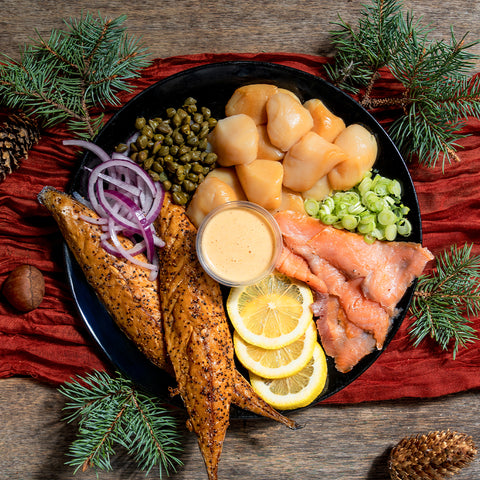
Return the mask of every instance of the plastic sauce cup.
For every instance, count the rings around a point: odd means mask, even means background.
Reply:
[[[209,275],[221,284],[228,286],[236,286],[253,284],[272,272],[281,253],[282,245],[282,236],[278,225],[273,216],[265,209],[253,203],[245,201],[234,201],[225,203],[211,211],[202,222],[197,233],[196,245],[197,255],[202,266]]]

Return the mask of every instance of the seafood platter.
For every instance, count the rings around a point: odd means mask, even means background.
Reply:
[[[313,406],[345,388],[374,363],[396,334],[410,305],[417,279],[432,256],[423,246],[420,213],[413,183],[402,157],[380,124],[349,96],[320,78],[287,66],[259,62],[241,61],[211,64],[184,71],[156,83],[133,98],[110,119],[84,155],[69,192],[73,198],[91,198],[95,189],[106,206],[108,197],[123,205],[110,213],[117,217],[120,208],[134,208],[121,192],[92,186],[92,177],[109,178],[102,166],[113,162],[123,173],[127,154],[151,173],[154,180],[164,186],[161,199],[155,201],[154,238],[142,240],[146,256],[158,249],[158,263],[152,263],[146,273],[138,273],[144,262],[110,265],[109,246],[98,254],[90,239],[107,235],[120,250],[126,250],[112,227],[96,218],[73,228],[70,219],[60,218],[67,211],[78,220],[90,217],[84,207],[47,188],[38,198],[53,213],[66,240],[64,254],[70,287],[82,319],[100,348],[115,367],[152,393],[187,410],[189,427],[196,433],[210,479],[216,478],[218,461],[229,418],[266,416],[295,429],[295,422],[286,417],[297,409]],[[291,348],[297,341],[308,355],[310,393],[299,401],[293,392],[283,404],[269,378],[292,378],[306,370],[295,359],[280,367],[262,365],[262,356]],[[268,318],[264,313],[272,304],[271,291],[281,291],[291,310],[301,309],[292,331],[276,335],[252,325],[251,318]],[[208,134],[189,136],[192,148],[175,162],[163,138],[194,127],[197,105],[201,114],[195,133],[205,127]],[[172,122],[178,122],[174,131],[168,126],[149,141],[152,151],[139,159],[148,142],[146,131],[157,128],[170,108]],[[146,316],[143,325],[125,305],[141,302],[139,317]],[[210,258],[228,267],[224,278],[221,270],[208,267]],[[149,229],[144,220],[124,220],[126,226],[138,222],[137,232]],[[239,224],[241,218],[256,218],[259,214],[264,224]],[[206,144],[201,159],[186,166],[194,154],[200,159],[197,142]],[[242,270],[239,265],[245,256],[259,254]],[[282,329],[291,323],[287,312],[278,322]],[[254,274],[265,253],[271,261]],[[117,276],[124,282],[109,288],[108,281]],[[169,172],[181,179],[174,184],[165,174]],[[227,277],[234,267],[241,277]],[[188,118],[184,126],[178,113]],[[135,185],[127,186],[133,192],[140,189]],[[215,118],[208,133],[209,118]],[[167,154],[157,161],[163,148]],[[308,334],[313,340],[306,348]]]

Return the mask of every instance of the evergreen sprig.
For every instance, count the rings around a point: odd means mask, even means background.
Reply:
[[[414,20],[411,14],[403,14],[402,3],[397,0],[372,0],[372,4],[363,6],[357,28],[341,20],[334,23],[338,29],[331,32],[333,45],[336,49],[334,63],[326,66],[327,74],[335,84],[346,91],[360,95],[360,104],[371,109],[383,106],[397,106],[402,114],[389,126],[389,134],[407,159],[417,156],[419,163],[433,168],[441,158],[443,170],[446,163],[457,159],[458,140],[465,136],[460,133],[468,116],[480,117],[480,78],[471,75],[477,55],[470,53],[469,49],[477,44],[479,40],[467,44],[465,36],[457,40],[452,30],[450,42],[430,39],[431,29]],[[374,86],[387,70],[401,83],[403,90],[398,96],[384,98],[374,97]]]
[[[118,373],[114,378],[105,372],[94,372],[62,385],[59,390],[67,399],[64,409],[67,413],[64,420],[68,422],[78,422],[78,433],[69,450],[70,459],[66,463],[75,468],[75,473],[80,469],[84,471],[90,467],[101,470],[112,470],[111,460],[116,454],[115,448],[121,445],[135,460],[139,469],[148,473],[158,465],[161,479],[163,470],[168,475],[170,471],[174,471],[181,462],[178,457],[182,450],[176,419],[168,409],[160,404],[157,399],[137,389],[130,380]]]
[[[438,343],[443,350],[447,350],[453,343],[453,358],[455,358],[459,348],[476,341],[478,337],[470,317],[480,315],[480,255],[471,256],[472,245],[465,245],[459,249],[456,245],[451,245],[450,252],[445,251],[436,258],[436,267],[430,275],[423,275],[419,278],[410,310],[413,321],[409,332],[414,341],[414,346],[418,346],[423,339],[430,337]]]
[[[112,19],[97,17],[87,13],[79,19],[65,20],[66,30],[54,29],[47,40],[38,35],[36,43],[25,46],[19,62],[3,54],[0,60],[0,103],[10,108],[21,110],[37,119],[45,127],[67,122],[68,127],[79,136],[88,139],[93,138],[103,124],[103,115],[102,108],[106,105],[120,105],[118,93],[122,91],[132,91],[130,81],[139,76],[139,71],[148,65],[146,50],[134,37],[129,36],[123,24],[126,19],[125,15]],[[93,114],[95,108],[100,113]]]

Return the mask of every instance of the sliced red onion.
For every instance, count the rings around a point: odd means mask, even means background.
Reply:
[[[114,153],[110,156],[101,148],[91,142],[80,140],[64,140],[64,144],[82,147],[94,153],[102,162],[90,171],[87,189],[90,204],[99,216],[98,220],[85,216],[83,220],[98,224],[104,232],[101,237],[102,246],[109,253],[116,256],[120,256],[139,266],[150,270],[150,280],[154,280],[158,273],[158,259],[155,248],[161,248],[166,244],[156,233],[153,224],[160,212],[164,197],[164,191],[159,182],[153,181],[149,174],[127,156],[119,153]],[[121,242],[119,235],[129,238],[135,244],[130,248],[125,248]],[[141,253],[145,253],[148,263],[135,257]]]
[[[65,140],[63,142],[64,145],[73,146],[78,146],[86,149],[90,151],[96,155],[100,160],[105,161],[109,160],[110,156],[100,147],[93,143],[85,140],[75,139]]]

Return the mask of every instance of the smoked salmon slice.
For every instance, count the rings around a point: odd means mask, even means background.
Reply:
[[[317,327],[326,354],[335,358],[337,369],[342,372],[349,371],[362,358],[376,348],[382,348],[394,317],[397,313],[396,306],[413,280],[422,273],[428,261],[434,258],[429,250],[414,242],[386,242],[376,241],[372,244],[367,244],[361,235],[325,225],[318,220],[295,211],[282,211],[274,215],[283,236],[284,246],[282,255],[276,266],[277,270],[287,275],[307,283],[323,301],[323,307],[315,306],[320,313],[317,319]]]
[[[335,295],[321,294],[317,294],[315,302],[312,305],[312,310],[315,317],[317,327],[325,353],[335,359],[335,366],[338,371],[345,373],[349,371],[365,356],[372,352],[375,348],[376,342],[372,334],[366,332],[349,321],[345,312],[342,308],[338,299]]]
[[[394,314],[395,307],[402,297],[412,281],[422,273],[428,261],[432,260],[433,256],[429,250],[414,242],[392,242],[376,241],[371,244],[367,244],[361,235],[325,225],[318,220],[308,216],[288,211],[278,212],[275,218],[279,225],[286,243],[293,252],[300,245],[304,252],[308,250],[310,254],[322,258],[339,270],[349,279],[362,279],[361,287],[365,296],[381,304],[390,314]]]

